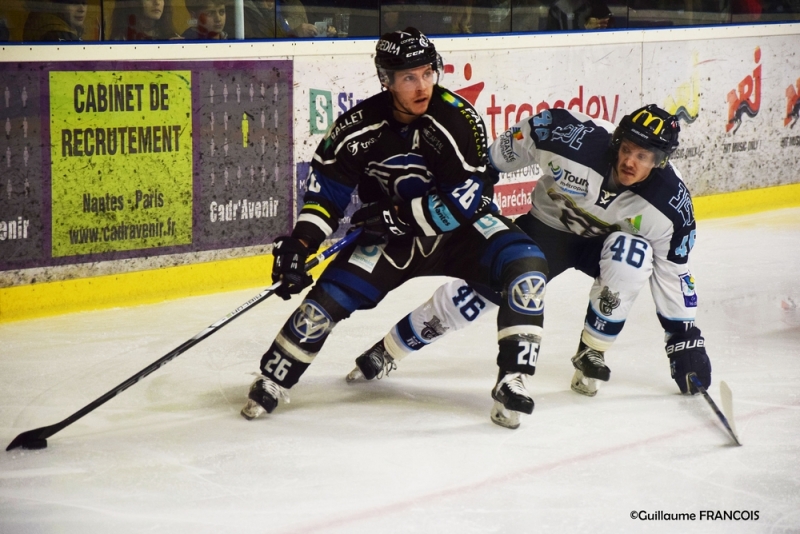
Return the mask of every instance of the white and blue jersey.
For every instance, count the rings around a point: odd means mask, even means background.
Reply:
[[[649,243],[653,250],[653,271],[650,284],[659,319],[667,332],[683,331],[695,320],[697,303],[693,279],[689,267],[689,255],[695,241],[696,228],[691,197],[676,168],[669,162],[665,168],[655,168],[647,179],[631,187],[615,188],[612,178],[613,154],[608,150],[615,127],[612,123],[563,109],[548,110],[514,125],[492,144],[489,150],[491,165],[500,172],[511,172],[537,163],[544,173],[533,190],[531,215],[549,227],[583,237],[604,236],[619,231],[634,235]]]

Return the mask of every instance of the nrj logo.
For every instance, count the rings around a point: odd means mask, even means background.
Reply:
[[[761,52],[760,47],[756,47],[754,53],[754,60],[757,65],[752,74],[745,77],[738,85],[737,89],[730,91],[727,96],[729,106],[728,121],[726,125],[726,132],[733,130],[735,134],[741,124],[743,115],[746,114],[753,119],[758,113],[760,108],[761,92],[761,75],[762,67],[760,63],[761,59]]]
[[[665,102],[664,109],[674,115],[688,124],[693,123],[699,115],[701,90],[700,85],[700,75],[697,67],[700,63],[698,60],[698,52],[693,52],[692,57],[693,69],[688,81],[678,86],[674,95],[669,95]]]
[[[798,78],[796,82],[796,88],[790,84],[786,90],[787,101],[786,114],[784,121],[784,126],[794,127],[800,117],[800,78]]]

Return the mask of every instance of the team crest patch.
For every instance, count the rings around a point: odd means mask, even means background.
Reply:
[[[607,285],[605,286],[602,291],[599,297],[599,305],[601,313],[606,316],[610,316],[613,312],[614,309],[618,308],[621,302],[619,298],[619,292],[615,293],[611,292]]]
[[[425,327],[422,330],[420,335],[424,339],[429,341],[444,334],[445,331],[449,329],[449,328],[442,325],[441,319],[434,315],[430,321],[424,322]]]
[[[695,281],[693,277],[690,273],[686,273],[680,276],[681,286],[685,307],[697,307],[697,296],[695,290]]]

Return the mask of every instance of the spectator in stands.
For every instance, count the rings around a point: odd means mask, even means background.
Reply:
[[[578,30],[582,29],[591,30],[613,27],[613,17],[609,8],[602,0],[558,0],[549,9],[547,30]]]
[[[49,0],[43,4],[37,3],[38,10],[29,12],[23,31],[23,41],[77,41],[81,40],[87,13],[87,0]]]
[[[456,34],[469,34],[475,32],[473,17],[473,8],[475,5],[475,0],[443,0],[441,4],[445,7],[443,14],[444,32]]]
[[[186,7],[195,23],[194,25],[189,27],[182,35],[182,38],[196,40],[219,40],[227,38],[227,34],[224,30],[226,22],[226,0],[187,0]]]
[[[732,22],[753,22],[758,21],[761,17],[762,9],[762,4],[761,0],[732,0],[731,5],[731,13],[733,16]]]
[[[304,6],[299,0],[281,0],[276,4],[275,0],[244,0],[244,35],[246,39],[299,37],[300,38],[317,36],[317,30],[315,25],[309,23]],[[229,20],[227,30],[229,34],[235,35],[233,20]],[[332,28],[328,28],[329,35]],[[332,33],[335,35],[335,28]],[[276,11],[278,16],[276,20]]]
[[[426,0],[381,0],[381,23],[380,30],[381,34],[400,30],[409,26],[414,27],[427,34],[445,33],[441,30],[441,21],[432,21],[430,1]]]
[[[172,0],[116,0],[115,6],[112,16],[112,21],[110,35],[110,40],[121,41],[141,41],[164,40],[180,38],[174,31],[173,18]]]

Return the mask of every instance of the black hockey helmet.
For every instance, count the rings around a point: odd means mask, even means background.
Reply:
[[[612,147],[617,150],[623,138],[629,140],[644,148],[653,152],[656,157],[656,166],[661,167],[665,166],[670,156],[679,146],[678,136],[680,131],[679,121],[677,117],[660,108],[654,104],[651,104],[636,110],[622,118],[612,137]]]
[[[415,28],[409,26],[405,29],[383,34],[376,46],[375,64],[382,85],[387,86],[393,81],[391,72],[410,69],[426,65],[430,65],[441,76],[443,69],[441,56],[437,53],[433,44],[425,35]]]

